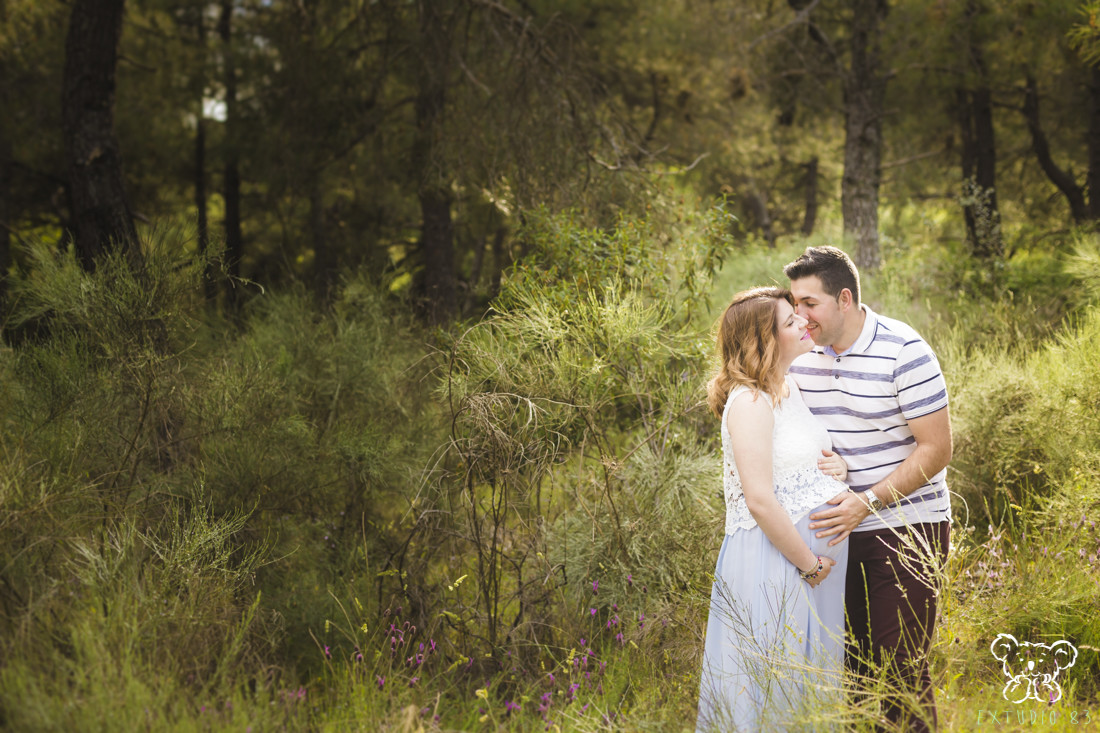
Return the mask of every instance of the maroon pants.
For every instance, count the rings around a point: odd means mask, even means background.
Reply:
[[[939,567],[945,562],[949,546],[950,522],[919,524],[896,530],[889,529],[852,533],[849,538],[849,560],[846,585],[846,608],[849,636],[846,665],[858,674],[878,676],[878,669],[885,670],[888,688],[918,695],[920,711],[903,702],[905,696],[885,699],[885,715],[893,727],[915,731],[932,731],[938,723],[928,664],[928,654],[936,617],[937,601],[934,579],[928,568],[927,551],[918,551],[924,560],[907,561],[904,556],[913,554],[903,538],[909,533],[914,533],[918,549],[928,544]]]

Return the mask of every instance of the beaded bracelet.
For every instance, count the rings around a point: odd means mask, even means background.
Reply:
[[[805,571],[798,569],[799,574],[801,578],[808,581],[816,579],[824,569],[823,562],[821,556],[817,556],[817,565],[815,569],[811,571]]]

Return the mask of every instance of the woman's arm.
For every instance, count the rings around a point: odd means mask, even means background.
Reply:
[[[772,471],[772,438],[774,419],[772,408],[764,397],[747,393],[737,396],[731,405],[726,418],[733,448],[733,456],[741,481],[747,508],[770,541],[798,570],[811,571],[818,565],[818,558],[798,533],[792,521],[775,496]],[[824,569],[811,585],[815,585],[825,578],[834,562],[829,558],[823,558]]]

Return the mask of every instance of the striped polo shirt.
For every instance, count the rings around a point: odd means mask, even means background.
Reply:
[[[885,478],[914,451],[917,445],[907,421],[944,409],[948,404],[946,384],[936,356],[915,330],[900,321],[880,316],[863,304],[866,319],[860,335],[849,349],[838,354],[829,346],[815,346],[812,351],[797,358],[790,369],[805,403],[830,432],[835,451],[848,463],[848,482],[852,491],[864,491]],[[916,523],[950,521],[950,502],[944,469],[930,478],[922,487],[887,507],[878,517],[871,513],[854,531],[867,531]]]

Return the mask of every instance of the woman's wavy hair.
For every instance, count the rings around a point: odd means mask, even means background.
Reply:
[[[720,419],[731,390],[737,386],[746,385],[756,394],[763,392],[770,396],[773,404],[778,404],[782,397],[784,377],[776,372],[779,356],[779,347],[777,339],[776,310],[779,300],[785,300],[794,307],[794,301],[790,291],[776,287],[759,287],[736,294],[718,323],[717,341],[720,364],[718,371],[707,385],[707,404]]]

